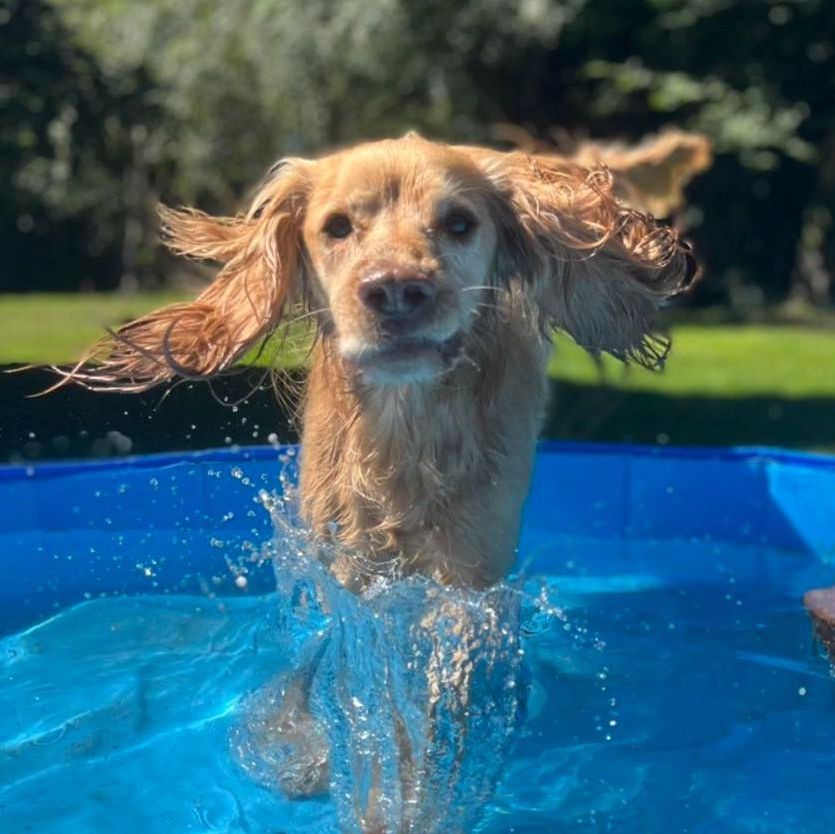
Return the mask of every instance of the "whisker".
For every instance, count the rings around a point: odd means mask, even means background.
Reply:
[[[328,311],[328,307],[322,307],[317,309],[308,311],[292,318],[288,319],[283,323],[286,326],[292,325],[304,320]]]

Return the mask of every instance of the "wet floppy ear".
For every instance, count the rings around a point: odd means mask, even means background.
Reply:
[[[564,330],[592,354],[603,352],[653,368],[661,366],[669,348],[668,339],[653,332],[657,310],[665,301],[689,288],[698,272],[689,244],[680,240],[674,229],[657,223],[651,216],[623,206],[613,195],[613,179],[608,169],[589,170],[554,157],[509,153],[483,158],[486,172],[505,195],[513,218],[502,233],[510,245],[518,277],[531,293],[540,310],[542,324]]]
[[[301,223],[309,176],[306,163],[300,161],[287,164],[260,190],[247,214],[229,218],[211,217],[195,210],[161,209],[164,241],[175,253],[195,258],[216,261],[224,264],[215,280],[195,301],[167,306],[125,325],[92,348],[81,364],[67,377],[93,389],[140,391],[176,376],[204,378],[227,369],[278,327],[288,306],[301,295]]]

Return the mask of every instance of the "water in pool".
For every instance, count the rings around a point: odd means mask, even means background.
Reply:
[[[831,572],[811,556],[713,548],[699,543],[631,545],[636,556],[612,571],[611,542],[523,538],[542,570],[484,593],[445,589],[421,580],[379,581],[360,599],[333,583],[278,499],[268,499],[278,529],[268,554],[275,564],[275,592],[234,598],[157,595],[96,599],[71,607],[28,629],[0,639],[0,830],[6,834],[237,832],[272,834],[384,831],[420,833],[541,834],[607,830],[618,834],[835,832],[835,677],[812,637],[798,598],[804,587],[831,580]],[[330,750],[329,791],[316,792]],[[317,795],[289,801],[281,789]],[[699,559],[711,569],[693,570]]]

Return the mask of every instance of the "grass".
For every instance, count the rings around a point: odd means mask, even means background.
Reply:
[[[606,356],[599,365],[567,338],[560,336],[548,370],[552,379],[576,385],[593,385],[602,382],[616,390],[651,393],[681,397],[700,395],[725,398],[767,396],[786,398],[835,398],[835,331],[795,324],[738,325],[682,322],[673,326],[674,349],[663,373],[652,373],[637,367],[627,367]],[[171,293],[150,293],[133,296],[109,295],[0,295],[0,364],[25,363],[71,363],[106,329],[182,297]]]
[[[560,338],[549,366],[549,374],[552,378],[579,384],[587,384],[601,379],[611,387],[628,391],[656,392],[673,396],[708,395],[719,397],[741,397],[775,395],[787,398],[818,397],[835,397],[835,332],[795,325],[714,325],[679,323],[672,328],[673,349],[663,372],[651,372],[635,366],[626,366],[609,357],[603,357],[600,370],[587,354],[567,339]]]
[[[52,294],[0,295],[0,365],[18,363],[47,364],[66,364],[75,361],[85,349],[103,335],[105,328],[115,326],[164,304],[181,300],[181,296],[170,293],[151,293],[132,296],[113,294]]]

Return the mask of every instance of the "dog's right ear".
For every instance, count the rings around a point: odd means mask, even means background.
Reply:
[[[289,160],[273,169],[272,175],[257,194],[247,214],[229,218],[216,218],[192,209],[162,209],[163,235],[168,247],[178,254],[224,264],[214,282],[193,302],[170,305],[123,326],[94,346],[75,369],[64,376],[94,390],[140,391],[175,377],[206,378],[225,370],[277,329],[289,305],[301,295],[301,225],[314,164],[301,160]]]

